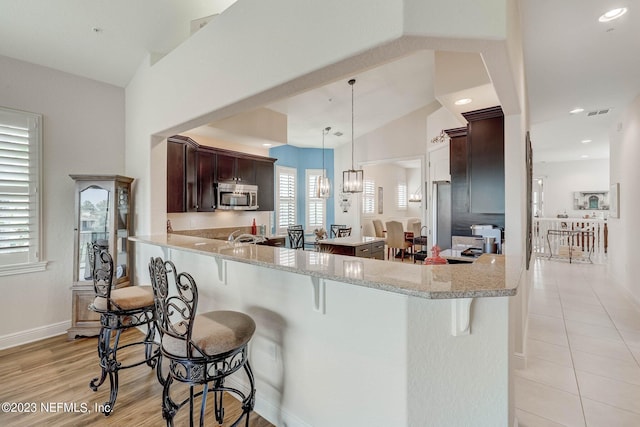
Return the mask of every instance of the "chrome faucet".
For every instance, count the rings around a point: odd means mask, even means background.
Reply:
[[[234,242],[235,241],[234,234],[235,234],[241,231],[241,230],[237,229],[239,230],[235,230],[229,235],[227,240],[230,242]]]
[[[235,243],[241,243],[245,242],[254,244],[259,243],[265,242],[266,240],[264,236],[259,236],[251,234],[243,233],[234,238],[230,235],[230,241],[232,241]]]

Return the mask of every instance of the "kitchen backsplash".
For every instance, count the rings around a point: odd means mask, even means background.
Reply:
[[[215,228],[240,227],[250,227],[254,218],[257,225],[266,225],[267,230],[271,230],[273,212],[255,211],[235,211],[231,212],[204,212],[182,213],[167,213],[167,219],[171,221],[171,226],[174,231],[185,230],[195,230]]]

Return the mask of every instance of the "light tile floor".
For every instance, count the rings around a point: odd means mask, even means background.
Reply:
[[[640,307],[634,304],[627,294],[612,284],[606,265],[569,263],[537,259],[532,265],[531,275],[532,283],[526,347],[527,357],[527,369],[515,371],[515,398],[516,414],[520,427],[574,426],[603,427],[640,427]]]

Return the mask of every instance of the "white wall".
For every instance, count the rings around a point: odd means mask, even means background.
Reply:
[[[640,157],[640,94],[630,105],[619,122],[610,133],[610,158],[611,164],[610,183],[620,183],[619,206],[619,218],[609,218],[609,260],[610,270],[616,278],[619,284],[629,290],[635,300],[636,304],[640,304],[640,264],[637,260],[637,250],[640,239],[640,228],[638,224],[638,213],[640,209],[640,190],[638,186],[640,179],[640,168],[637,167]]]
[[[166,136],[269,103],[346,76],[351,77],[360,71],[420,49],[432,49],[482,52],[501,101],[513,115],[513,99],[517,98],[506,43],[506,0],[458,0],[444,3],[440,0],[390,0],[373,4],[365,0],[310,2],[245,0],[237,3],[152,67],[144,62],[126,90],[127,131],[126,158],[127,173],[144,178],[136,190],[136,196],[145,209],[139,210],[136,233],[162,232],[165,228],[165,174],[166,150],[161,140]],[[438,107],[433,107],[415,127],[420,138],[408,140],[389,133],[385,146],[357,158],[359,162],[384,158],[425,155],[426,116]],[[473,383],[496,394],[491,410],[505,415],[501,420],[496,413],[479,410],[470,420],[456,414],[458,425],[509,425],[507,397],[503,395],[509,379],[496,376],[493,381]],[[471,373],[481,371],[474,348],[472,344],[463,365]],[[508,327],[505,312],[497,313],[502,322],[488,336],[501,340]],[[351,163],[345,149],[336,151],[338,173]],[[457,384],[468,382],[467,371],[454,370],[451,374]],[[427,374],[423,383],[424,399],[439,398],[432,394]],[[508,363],[508,348],[497,352],[505,358],[491,360],[494,365]],[[430,354],[423,354],[419,361],[428,369],[438,369],[430,363]],[[409,419],[409,425],[421,425],[422,412]],[[478,394],[457,395],[463,401],[476,401]],[[440,420],[444,420],[454,412],[452,407]],[[360,209],[357,201],[351,209]],[[336,214],[336,223],[344,222]]]
[[[408,193],[413,192],[418,188],[422,179],[422,172],[406,174],[407,169],[390,165],[391,161],[397,160],[418,159],[423,165],[426,152],[425,141],[427,117],[433,110],[439,106],[438,102],[410,113],[358,138],[354,142],[355,167],[362,167],[367,178],[367,171],[375,175],[376,187],[383,186],[384,190],[384,207],[382,216],[377,214],[377,200],[375,217],[379,217],[384,221],[389,218],[404,217],[418,217],[424,222],[421,211],[416,204],[405,211],[398,211],[395,205],[397,179],[404,179],[408,186]],[[342,170],[350,168],[351,164],[351,144],[344,144],[335,150],[334,158],[335,182],[342,183]],[[336,203],[336,222],[350,224],[360,220],[361,206],[361,196],[351,196],[352,206],[348,213],[343,213],[340,205]],[[367,218],[361,225],[369,225],[371,218]],[[386,165],[380,169],[375,165]]]
[[[71,315],[71,292],[73,260],[74,220],[74,182],[68,174],[124,174],[124,89],[50,69],[0,56],[2,79],[0,86],[0,103],[5,107],[43,114],[43,237],[44,259],[49,262],[46,271],[2,277],[0,283],[0,348],[17,343],[63,332],[69,327]]]
[[[200,310],[230,309],[248,313],[256,322],[256,330],[249,347],[251,362],[256,379],[256,411],[277,426],[301,427],[320,426],[412,427],[433,426],[485,427],[507,426],[508,334],[507,314],[509,301],[507,297],[477,298],[472,302],[471,335],[451,336],[452,301],[418,298],[330,280],[317,279],[281,270],[225,260],[219,263],[206,254],[136,243],[139,259],[159,256],[173,261],[179,271],[188,271],[198,283]],[[324,272],[344,269],[343,261],[348,257],[330,256],[314,261],[314,268]],[[287,257],[286,250],[267,248],[277,255],[285,256],[296,265],[310,266],[304,256]],[[318,286],[322,309],[315,309],[313,295],[314,283]],[[446,275],[433,281],[450,287]],[[242,375],[233,375],[231,386],[242,380]]]
[[[571,217],[582,217],[586,214],[592,215],[593,211],[573,210],[573,193],[577,191],[592,190],[609,190],[609,159],[587,159],[568,162],[542,162],[534,163],[533,177],[542,177],[544,189],[544,217],[552,217],[565,212]],[[595,211],[597,216],[607,215],[609,211]]]

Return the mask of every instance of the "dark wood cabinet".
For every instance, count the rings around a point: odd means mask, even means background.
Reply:
[[[274,211],[274,164],[277,159],[209,147],[201,146],[190,138],[179,135],[169,137],[167,148],[167,213],[200,211],[201,212],[214,211],[216,207],[216,182],[236,182],[240,184],[258,185],[258,203],[260,211]]]
[[[462,114],[469,121],[467,127],[445,130],[450,138],[451,207],[451,235],[471,236],[471,224],[492,224],[504,228],[504,193],[504,119],[500,106]]]
[[[202,149],[198,151],[197,160],[198,167],[197,178],[198,196],[197,211],[202,212],[210,212],[215,210],[216,206],[215,187],[214,183],[216,162],[216,157],[215,152]]]
[[[169,139],[167,146],[167,213],[197,211],[197,146],[193,143],[187,140],[175,139]]]
[[[255,161],[249,158],[237,157],[232,155],[218,154],[217,157],[217,169],[216,182],[235,182],[239,184],[256,184],[255,165]]]
[[[258,187],[258,211],[274,211],[274,160],[254,160],[255,180]]]

